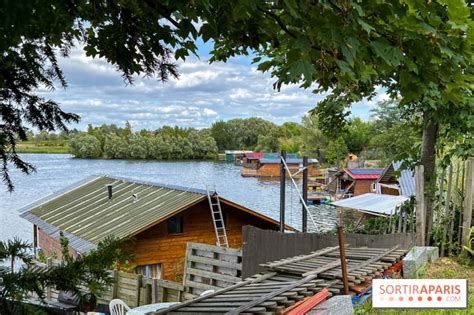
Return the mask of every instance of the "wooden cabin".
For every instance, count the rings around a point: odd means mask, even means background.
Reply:
[[[244,153],[253,152],[251,151],[233,150],[226,150],[225,153],[225,161],[237,163],[237,162],[242,160]]]
[[[403,161],[394,161],[386,167],[381,175],[377,180],[375,184],[376,186],[376,191],[378,194],[397,195],[402,195],[408,197],[415,196],[415,192],[416,188],[414,172],[411,170],[402,170],[401,168]]]
[[[375,183],[382,173],[384,169],[374,168],[355,168],[353,169],[345,168],[336,174],[333,180],[327,185],[327,189],[333,193],[342,195],[344,197],[348,197],[362,195],[362,194],[375,192]]]
[[[243,167],[241,170],[241,175],[245,177],[256,177],[267,178],[278,177],[280,176],[281,162],[279,154],[263,154],[263,158],[259,153],[254,153],[253,155],[249,155],[244,163]],[[302,174],[299,171],[302,166],[303,160],[298,158],[296,154],[287,155],[286,162],[292,174],[299,172],[300,176]],[[307,164],[309,176],[316,176],[321,174],[316,168],[317,160],[315,159],[309,159]]]
[[[223,221],[214,220],[211,213],[207,192],[203,190],[131,180],[117,177],[104,176],[91,178],[69,187],[58,193],[40,200],[22,209],[21,217],[33,223],[34,246],[40,248],[46,256],[61,256],[59,240],[61,230],[68,238],[72,255],[84,253],[96,247],[98,243],[111,234],[119,238],[131,237],[135,239],[133,246],[129,248],[135,256],[133,264],[136,265],[136,272],[152,277],[170,280],[178,280],[182,275],[187,241],[217,245],[215,226],[225,228],[229,247],[240,248],[242,245],[242,226],[251,225],[261,228],[277,230],[279,226],[278,222],[265,216],[224,198],[219,198],[221,206]],[[216,195],[212,194],[213,203],[217,202]]]

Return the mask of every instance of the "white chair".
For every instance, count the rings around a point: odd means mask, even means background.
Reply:
[[[111,313],[111,315],[126,315],[126,312],[130,310],[131,310],[129,306],[126,303],[119,299],[114,299],[110,301],[109,305],[109,309]]]

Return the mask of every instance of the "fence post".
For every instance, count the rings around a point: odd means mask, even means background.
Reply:
[[[426,227],[425,222],[425,214],[424,191],[424,169],[423,165],[417,165],[415,168],[416,190],[416,244],[419,246],[425,246],[425,231]]]
[[[52,298],[52,290],[50,286],[47,287],[46,297],[47,295],[47,300],[51,300]],[[47,269],[49,269],[51,267],[53,263],[52,262],[52,258],[47,258],[46,263]]]
[[[113,272],[113,276],[114,280],[112,288],[112,297],[113,299],[117,298],[118,294],[118,288],[119,276],[119,272],[118,270],[114,270]]]
[[[453,172],[453,166],[451,163],[449,166],[448,173],[447,194],[446,192],[445,206],[442,223],[443,227],[443,234],[441,242],[441,249],[440,253],[441,257],[444,256],[445,246],[447,240],[446,240],[448,233],[448,231],[450,224],[447,222],[451,221],[451,222],[455,219],[453,218],[452,218],[448,221],[450,211],[451,195],[452,184]],[[449,231],[450,234],[452,232],[450,231]]]
[[[465,184],[466,186],[464,198],[464,208],[462,230],[462,244],[468,246],[469,238],[468,240],[471,225],[472,211],[473,205],[474,183],[474,158],[470,157],[468,160],[467,165],[466,182]]]
[[[158,279],[154,278],[152,280],[151,292],[151,296],[152,304],[158,303],[159,302],[157,298],[158,296],[158,285],[157,280]]]
[[[141,288],[142,279],[142,275],[137,275],[137,281],[136,285],[137,287],[136,292],[137,290],[136,299],[136,305],[139,306],[140,306],[140,302]]]

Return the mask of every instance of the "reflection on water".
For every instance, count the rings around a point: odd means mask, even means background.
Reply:
[[[259,180],[255,178],[245,178],[240,176],[240,168],[231,163],[208,161],[190,161],[168,162],[112,160],[85,160],[73,158],[69,155],[53,154],[24,154],[24,158],[37,167],[37,173],[27,176],[11,168],[11,174],[16,187],[12,194],[6,192],[4,186],[0,188],[0,240],[4,240],[13,236],[18,236],[24,239],[32,240],[32,227],[28,222],[20,218],[16,210],[35,200],[58,190],[90,175],[101,175],[106,174],[162,183],[205,189],[206,185],[215,186],[217,190],[222,196],[275,219],[279,220],[279,180]],[[307,226],[311,230],[324,231],[332,228],[336,221],[335,211],[328,204],[309,207],[317,227],[313,227],[310,218]],[[291,225],[299,229],[301,225],[301,214],[302,208],[295,189],[287,182],[286,211],[287,224]]]

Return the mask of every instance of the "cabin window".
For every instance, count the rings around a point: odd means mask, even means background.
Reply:
[[[135,269],[136,273],[144,276],[148,278],[152,278],[161,279],[162,277],[162,268],[161,264],[149,264],[151,265],[147,265],[137,266]]]
[[[168,234],[178,234],[183,233],[183,226],[184,221],[182,216],[177,216],[170,218],[168,221]]]

